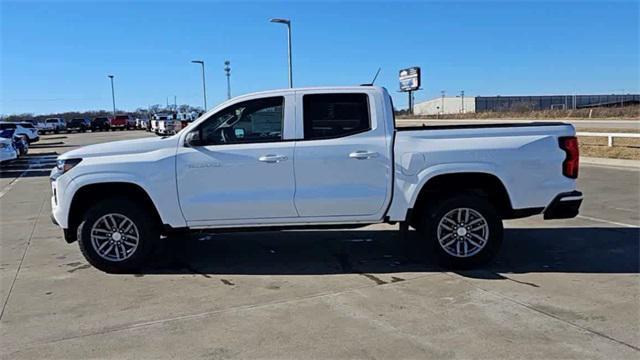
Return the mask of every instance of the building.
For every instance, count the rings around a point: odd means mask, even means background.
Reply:
[[[465,97],[463,106],[461,97],[439,97],[414,105],[414,115],[434,115],[468,113],[476,112],[527,111],[575,109],[599,107],[610,107],[634,105],[640,104],[640,95],[635,94],[619,95],[554,95],[532,96],[489,96]]]
[[[414,105],[414,115],[431,115],[448,114],[471,113],[475,112],[476,103],[475,101],[475,97],[468,97],[464,96],[464,105],[462,97],[439,97],[420,103]]]

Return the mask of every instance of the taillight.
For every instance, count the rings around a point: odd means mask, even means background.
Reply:
[[[559,145],[561,149],[565,151],[566,157],[563,163],[563,175],[574,179],[578,177],[579,165],[579,150],[577,137],[573,136],[566,137],[559,137]]]

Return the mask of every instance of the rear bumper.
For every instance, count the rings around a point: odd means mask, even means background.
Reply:
[[[552,202],[548,205],[544,211],[544,220],[555,219],[562,219],[573,218],[577,216],[579,212],[579,209],[583,199],[583,194],[579,191],[571,191],[573,192],[562,193],[556,196]]]

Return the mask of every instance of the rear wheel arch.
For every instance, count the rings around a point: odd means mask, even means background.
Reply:
[[[412,224],[416,224],[415,220],[420,218],[426,208],[432,202],[463,193],[470,193],[486,197],[495,208],[501,218],[509,218],[513,212],[513,208],[511,202],[508,191],[501,180],[496,175],[483,172],[464,172],[460,173],[452,173],[437,175],[431,178],[422,186],[411,211],[408,221]]]
[[[69,235],[68,242],[72,242],[76,240],[76,231],[88,209],[102,200],[117,197],[125,197],[144,206],[159,227],[162,225],[162,221],[155,205],[151,198],[143,188],[136,184],[128,182],[106,182],[85,185],[78,189],[74,194],[69,208],[68,227],[67,234]]]

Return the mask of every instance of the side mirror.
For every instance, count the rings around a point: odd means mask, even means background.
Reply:
[[[201,132],[200,130],[196,130],[188,133],[185,140],[185,144],[191,147],[203,146],[202,145]]]
[[[235,137],[238,138],[244,138],[245,134],[245,130],[242,128],[235,128],[234,131]]]

